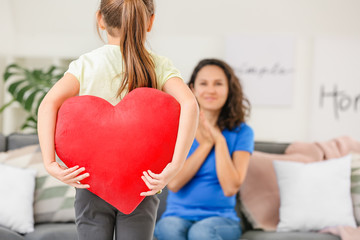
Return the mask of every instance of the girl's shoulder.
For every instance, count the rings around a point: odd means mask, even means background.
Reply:
[[[160,66],[167,65],[171,64],[172,66],[172,61],[167,57],[160,55],[157,54],[149,50],[149,52],[150,54],[153,59],[155,66]]]
[[[161,86],[169,79],[173,77],[177,77],[182,79],[181,73],[180,72],[174,65],[172,61],[168,58],[164,56],[159,55],[149,51],[149,52],[152,57],[154,64],[156,73]]]

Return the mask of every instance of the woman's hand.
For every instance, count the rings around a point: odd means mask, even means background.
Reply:
[[[75,166],[71,168],[67,168],[64,166],[59,165],[57,162],[53,162],[46,166],[46,170],[53,176],[63,182],[71,186],[78,188],[87,188],[91,187],[87,184],[81,184],[81,182],[80,181],[88,177],[89,177],[89,173],[84,173],[85,169],[86,168],[79,168],[79,166]]]
[[[210,144],[211,146],[214,145],[214,139],[212,135],[211,131],[209,128],[209,123],[202,112],[200,112],[199,119],[199,123],[196,136],[196,140],[197,140],[199,144]]]
[[[223,136],[219,127],[211,125],[210,123],[203,113],[204,112],[200,112],[199,124],[198,131],[197,139],[200,144],[204,142],[210,143],[213,145],[215,144],[217,139]]]

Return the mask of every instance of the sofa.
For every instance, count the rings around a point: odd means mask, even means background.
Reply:
[[[20,240],[24,239],[31,240],[68,240],[77,239],[75,225],[73,221],[67,222],[60,222],[53,221],[49,222],[35,223],[34,231],[26,234],[20,234],[4,226],[0,226],[0,240]],[[340,238],[334,235],[311,232],[285,232],[265,231],[254,228],[244,212],[241,203],[240,196],[236,208],[239,215],[242,219],[243,234],[241,239],[245,240],[311,240],[339,240]],[[18,149],[38,143],[37,135],[25,134],[11,134],[8,136],[4,136],[0,133],[0,152],[4,152]],[[284,152],[288,145],[283,143],[261,142],[255,142],[255,150],[269,153],[280,154]],[[165,188],[162,194],[158,195],[160,202],[157,219],[160,218],[165,209],[166,205],[167,190]]]

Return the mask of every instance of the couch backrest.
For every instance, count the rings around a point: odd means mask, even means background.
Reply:
[[[6,150],[6,137],[2,134],[0,132],[0,152],[2,152]]]
[[[10,134],[9,136],[5,137],[4,135],[0,133],[0,151],[10,150],[38,143],[38,138],[36,134],[24,134],[18,133]],[[280,154],[284,153],[285,150],[288,145],[287,143],[264,142],[263,142],[255,142],[255,150],[258,151],[270,153],[275,153]]]
[[[8,136],[7,137],[6,146],[6,150],[11,150],[38,143],[38,136],[35,134],[25,134],[15,133]]]
[[[256,151],[267,152],[267,153],[282,154],[284,153],[289,144],[287,143],[266,142],[265,142],[255,142],[255,146],[254,147]]]

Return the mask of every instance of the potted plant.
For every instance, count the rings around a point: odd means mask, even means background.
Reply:
[[[37,111],[42,100],[53,85],[64,75],[64,71],[61,67],[51,66],[47,69],[35,69],[31,70],[23,67],[17,64],[12,64],[6,67],[3,79],[7,84],[7,91],[11,94],[12,98],[9,102],[5,103],[0,109],[0,113],[13,104],[13,103],[18,102],[29,114],[22,125],[21,129],[30,128],[36,131],[37,127]]]

